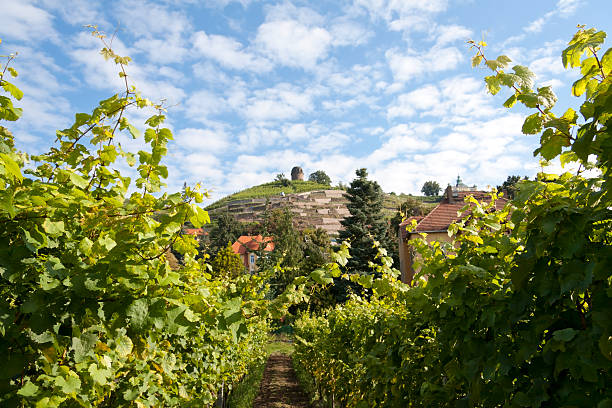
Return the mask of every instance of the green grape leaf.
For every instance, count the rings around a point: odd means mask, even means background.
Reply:
[[[210,218],[208,212],[204,210],[199,206],[195,204],[191,204],[190,208],[192,213],[190,217],[189,216],[189,221],[195,226],[193,227],[200,228],[204,224],[210,223]]]
[[[62,221],[52,221],[48,218],[46,218],[43,222],[42,226],[46,233],[52,236],[56,236],[65,233],[65,229],[64,222]]]
[[[504,107],[509,108],[513,107],[515,104],[517,100],[517,97],[515,93],[514,95],[510,96],[503,104]]]
[[[79,245],[79,249],[83,255],[88,256],[91,254],[92,246],[93,248],[93,243],[89,238],[85,237],[80,241]]]
[[[80,362],[84,360],[87,355],[91,352],[93,352],[93,350],[98,341],[98,336],[94,333],[88,332],[83,334],[79,337],[72,337],[72,344],[71,348],[74,353],[74,357],[76,362]]]
[[[115,338],[115,342],[117,354],[121,357],[126,357],[132,352],[133,346],[132,340],[124,334],[123,334]]]
[[[512,68],[514,73],[520,80],[520,86],[524,91],[528,91],[532,89],[534,82],[535,74],[526,67],[521,65],[516,65]]]
[[[543,126],[542,123],[542,119],[539,112],[530,115],[526,118],[522,127],[522,132],[525,134],[536,134],[541,132]]]
[[[553,338],[556,340],[564,342],[568,342],[572,340],[576,335],[577,331],[571,328],[566,328],[568,329],[558,330],[554,332],[553,333]]]
[[[500,80],[495,76],[488,76],[484,78],[487,85],[488,90],[492,95],[496,95],[501,89],[500,84]]]
[[[11,83],[6,81],[1,81],[3,82],[2,87],[3,87],[5,91],[9,92],[15,99],[20,100],[21,100],[23,96],[23,92],[21,90]]]
[[[84,188],[88,186],[89,182],[86,179],[79,175],[69,170],[68,174],[71,182],[76,186],[80,188]]]
[[[55,378],[55,385],[61,388],[63,393],[67,394],[71,394],[75,393],[80,390],[81,386],[81,382],[77,374],[72,371],[69,371],[69,375],[65,378],[61,376]]]
[[[139,138],[142,134],[140,130],[131,124],[128,124],[127,127],[130,134],[132,135],[133,139],[135,139]]]
[[[608,75],[612,72],[612,48],[609,48],[604,54],[601,59],[600,62],[604,71],[605,74]]]
[[[147,323],[148,311],[148,301],[145,299],[136,299],[129,305],[126,311],[126,316],[129,318],[130,326],[138,330],[143,329]]]
[[[106,368],[99,368],[97,364],[93,363],[89,366],[88,370],[93,380],[100,385],[106,385],[111,374],[111,370]]]
[[[24,179],[19,166],[8,154],[4,153],[0,153],[0,161],[9,175],[18,180],[21,181]]]
[[[14,205],[14,198],[12,189],[7,191],[0,192],[0,209],[1,209],[8,213],[8,214],[11,219],[15,217],[17,210]]]
[[[39,387],[27,380],[26,384],[17,391],[17,395],[18,394],[25,397],[32,397],[36,395],[38,393]]]
[[[316,283],[324,285],[333,283],[333,278],[327,275],[326,271],[322,269],[317,269],[310,273],[310,278],[314,280]]]

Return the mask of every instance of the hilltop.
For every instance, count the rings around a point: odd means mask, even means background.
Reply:
[[[328,185],[316,183],[311,181],[293,180],[285,183],[278,181],[274,181],[262,184],[245,189],[222,198],[206,207],[206,211],[212,211],[225,206],[231,202],[241,200],[257,198],[269,198],[281,196],[281,194],[293,194],[321,190],[342,189],[339,187],[332,187]]]

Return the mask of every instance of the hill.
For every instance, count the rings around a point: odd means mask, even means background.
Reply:
[[[339,187],[334,187],[309,181],[294,180],[288,182],[288,186],[279,181],[275,181],[251,187],[227,196],[211,204],[205,208],[209,212],[225,206],[231,202],[241,200],[257,198],[269,198],[282,195],[280,193],[291,194],[307,192],[321,190],[340,189]]]

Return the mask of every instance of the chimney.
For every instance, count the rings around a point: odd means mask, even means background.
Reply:
[[[453,193],[451,185],[449,184],[446,189],[445,192],[445,196],[448,203],[453,203]]]

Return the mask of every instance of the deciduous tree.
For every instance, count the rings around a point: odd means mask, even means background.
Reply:
[[[441,190],[441,188],[437,181],[426,181],[422,187],[421,192],[427,196],[437,196]]]
[[[331,185],[331,180],[329,176],[323,171],[322,170],[318,170],[310,174],[308,180],[314,182],[325,185]]]

